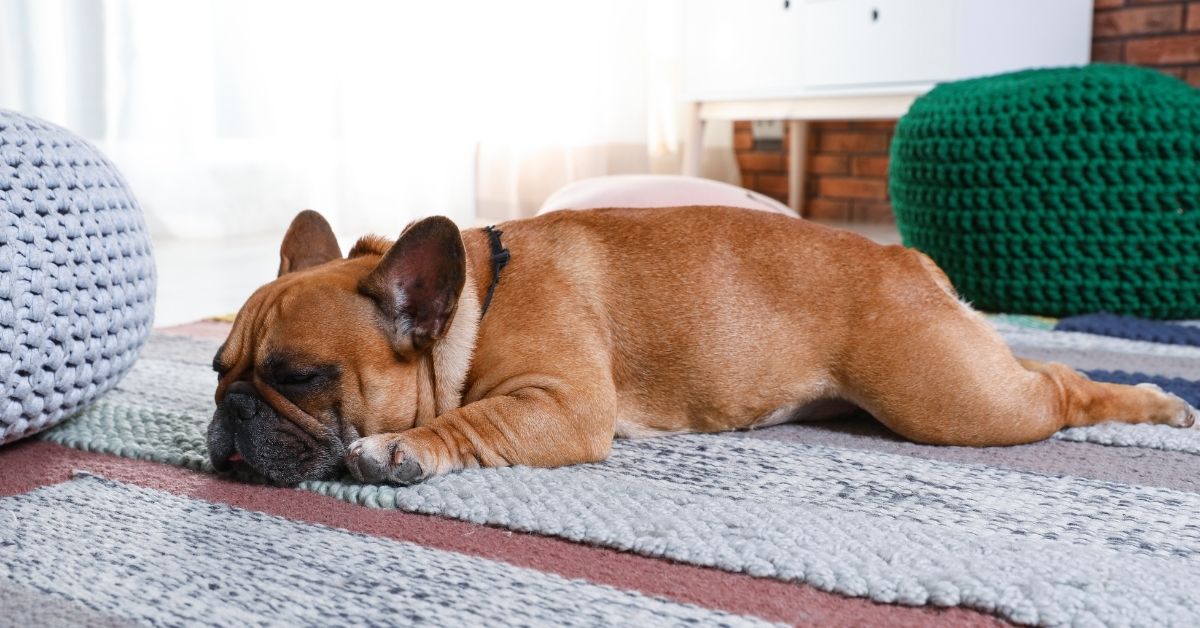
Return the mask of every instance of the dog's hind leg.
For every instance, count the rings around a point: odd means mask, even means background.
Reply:
[[[915,441],[934,444],[981,446],[1021,444],[1045,439],[1061,429],[1108,422],[1155,423],[1184,427],[1197,423],[1200,413],[1180,398],[1151,385],[1132,386],[1094,382],[1065,365],[1017,359],[992,325],[933,282],[895,288],[890,297],[903,315],[870,317],[860,337],[877,342],[860,342],[849,351],[840,378],[845,394],[898,434]]]
[[[1132,386],[1092,381],[1074,369],[1062,364],[1020,359],[1020,363],[1025,369],[1042,375],[1057,383],[1060,390],[1064,427],[1077,427],[1106,422],[1151,423],[1166,424],[1175,427],[1192,427],[1200,418],[1200,413],[1181,398],[1165,391],[1157,385],[1145,383]]]
[[[1181,427],[1193,426],[1200,417],[1200,413],[1181,398],[1148,384],[1133,386],[1095,382],[1063,364],[1018,360],[997,338],[997,342],[963,342],[961,337],[943,340],[924,338],[900,353],[906,358],[892,363],[892,369],[909,368],[909,378],[867,378],[857,391],[856,401],[892,430],[915,441],[933,444],[981,446],[1021,444],[1041,440],[1064,428],[1086,426],[1106,422],[1155,423]]]

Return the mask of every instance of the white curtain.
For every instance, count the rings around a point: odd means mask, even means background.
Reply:
[[[432,2],[249,0],[182,2],[163,0],[0,0],[0,106],[49,119],[91,139],[117,163],[141,199],[154,233],[160,237],[217,238],[280,232],[297,209],[311,207],[326,213],[340,233],[394,232],[415,217],[444,213],[462,224],[531,214],[550,191],[572,180],[605,174],[678,171],[682,128],[680,93],[683,0],[536,0]],[[736,181],[728,126],[709,125],[705,145],[719,147],[705,169],[708,176]]]

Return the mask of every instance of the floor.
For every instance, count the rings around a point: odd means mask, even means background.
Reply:
[[[155,242],[155,253],[158,270],[158,288],[155,325],[160,327],[182,324],[206,317],[234,313],[257,287],[273,279],[278,267],[279,236],[261,237],[220,241],[167,240]],[[893,244],[901,241],[895,225],[824,223],[858,232],[881,243]]]

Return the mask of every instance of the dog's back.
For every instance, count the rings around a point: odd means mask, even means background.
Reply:
[[[916,255],[898,247],[883,247],[859,236],[780,215],[727,207],[681,207],[677,208],[564,211],[502,225],[512,257],[496,300],[496,333],[508,335],[530,327],[525,315],[537,311],[547,326],[569,321],[569,330],[530,329],[537,337],[528,341],[543,347],[540,360],[563,360],[554,347],[577,349],[579,335],[596,335],[588,345],[591,360],[603,354],[619,396],[618,431],[629,435],[664,431],[695,430],[709,431],[742,427],[801,402],[834,394],[836,377],[830,371],[846,347],[837,339],[848,338],[864,297],[879,291],[881,259]],[[544,343],[545,333],[576,336],[569,341]],[[489,340],[486,320],[479,343],[485,352]]]

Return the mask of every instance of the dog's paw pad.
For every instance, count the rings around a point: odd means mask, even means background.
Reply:
[[[354,477],[361,482],[372,483],[382,481],[386,476],[386,460],[376,446],[366,437],[353,442],[348,448],[345,461],[347,468]]]
[[[404,457],[404,459],[393,465],[393,469],[389,475],[389,481],[403,485],[410,485],[421,481],[424,477],[424,472],[420,464],[414,459],[410,457]]]
[[[418,461],[402,447],[401,439],[388,435],[367,436],[353,442],[347,450],[346,465],[351,474],[359,481],[369,483],[389,482],[405,485],[416,483],[424,479],[424,471]]]

